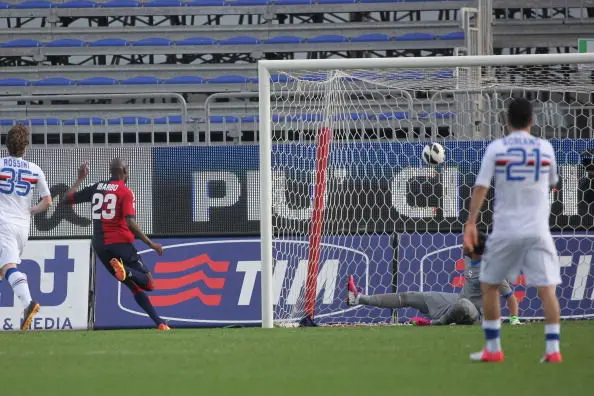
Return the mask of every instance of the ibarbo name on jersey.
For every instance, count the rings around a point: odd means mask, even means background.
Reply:
[[[258,324],[261,317],[261,283],[260,240],[255,238],[242,239],[220,239],[164,240],[158,241],[165,246],[165,254],[161,258],[151,251],[140,252],[143,262],[153,273],[155,289],[149,297],[160,315],[170,321],[176,326],[217,326],[235,324]],[[345,308],[344,301],[346,278],[351,273],[361,280],[360,285],[364,288],[371,284],[376,292],[389,292],[392,279],[393,252],[390,236],[361,236],[334,237],[322,242],[317,280],[317,320],[330,322],[338,317],[343,322],[355,317],[356,313]],[[275,242],[275,264],[273,274],[274,285],[273,290],[276,309],[285,312],[294,312],[296,306],[303,303],[303,296],[307,277],[309,244],[306,239],[289,239]],[[96,327],[103,328],[150,326],[150,322],[136,305],[132,295],[108,275],[102,268],[98,267],[96,291]],[[369,315],[375,322],[379,315]]]

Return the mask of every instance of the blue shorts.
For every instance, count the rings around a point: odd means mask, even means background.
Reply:
[[[149,271],[141,260],[134,245],[125,243],[120,243],[118,244],[113,244],[100,246],[95,248],[97,255],[110,273],[114,273],[113,269],[109,263],[111,259],[116,258],[121,260],[125,267],[145,273],[149,273]]]

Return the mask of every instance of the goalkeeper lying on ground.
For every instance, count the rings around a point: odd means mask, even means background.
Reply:
[[[438,292],[408,292],[374,295],[367,296],[359,293],[356,287],[353,276],[349,276],[347,288],[347,304],[351,306],[364,305],[385,308],[405,308],[409,307],[417,309],[431,319],[416,317],[411,320],[414,324],[421,325],[472,324],[478,322],[482,311],[482,299],[479,278],[481,259],[486,240],[486,234],[479,232],[479,243],[472,254],[464,250],[467,261],[464,275],[466,280],[461,294]],[[521,324],[518,318],[518,303],[508,282],[504,282],[500,287],[500,293],[505,299],[511,315],[510,323],[514,325]]]

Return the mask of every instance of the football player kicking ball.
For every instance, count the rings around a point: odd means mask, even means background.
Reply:
[[[484,316],[482,324],[486,341],[483,351],[469,355],[472,361],[499,362],[504,360],[500,339],[500,326],[499,285],[506,279],[512,279],[523,271],[527,285],[536,286],[544,310],[546,350],[542,362],[562,362],[559,346],[560,332],[560,311],[555,288],[561,281],[557,251],[549,227],[550,204],[548,191],[558,183],[557,168],[554,151],[550,143],[542,139],[531,136],[530,131],[533,121],[533,111],[531,103],[525,99],[515,99],[510,103],[507,114],[507,120],[511,133],[490,143],[485,152],[472,194],[470,212],[465,228],[464,247],[472,252],[480,241],[476,226],[478,216],[494,176],[495,182],[495,199],[493,219],[493,231],[488,240],[480,280],[483,292]]]
[[[170,330],[167,324],[159,317],[145,292],[153,290],[152,276],[141,261],[134,245],[135,235],[160,255],[164,253],[161,245],[150,240],[141,230],[135,220],[135,198],[133,192],[126,185],[129,173],[127,164],[123,159],[114,158],[109,165],[111,177],[109,180],[96,183],[76,192],[89,173],[88,162],[80,166],[78,173],[78,178],[62,202],[73,204],[92,202],[93,236],[93,246],[100,260],[114,277],[129,288],[138,304],[156,324],[158,330]]]
[[[461,294],[441,292],[407,292],[373,295],[368,296],[359,293],[354,282],[353,276],[349,277],[347,288],[347,302],[349,306],[364,305],[385,308],[414,308],[430,318],[418,317],[412,318],[411,322],[419,326],[456,324],[463,325],[472,325],[479,320],[482,309],[481,291],[479,281],[479,277],[481,261],[481,256],[487,235],[481,232],[479,236],[479,242],[473,253],[464,250],[467,260],[464,276],[466,280]],[[502,296],[504,296],[511,314],[510,324],[515,325],[521,324],[518,318],[518,303],[508,282],[503,282],[500,288]]]

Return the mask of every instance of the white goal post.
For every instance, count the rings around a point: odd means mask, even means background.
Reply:
[[[562,178],[561,190],[552,194],[553,212],[551,226],[557,238],[562,264],[566,269],[562,294],[563,316],[579,318],[594,317],[594,278],[590,273],[594,236],[589,235],[590,226],[577,201],[577,183],[584,173],[580,167],[581,152],[594,147],[592,130],[594,117],[594,76],[585,65],[594,65],[594,53],[566,54],[297,60],[262,60],[258,62],[259,100],[260,210],[262,311],[262,327],[271,328],[276,323],[293,323],[308,315],[327,324],[392,323],[409,313],[344,305],[344,285],[349,274],[354,274],[365,293],[436,290],[457,292],[460,278],[459,235],[466,211],[466,194],[487,141],[500,137],[505,129],[504,110],[509,99],[523,94],[535,102],[536,134],[558,140]],[[426,141],[438,141],[446,147],[446,164],[435,169],[421,165],[419,153]],[[529,300],[535,298],[518,283],[524,300],[522,316],[538,319],[541,310]],[[483,227],[490,228],[490,216],[483,217]]]

